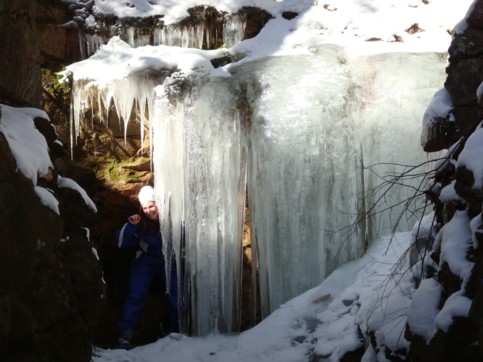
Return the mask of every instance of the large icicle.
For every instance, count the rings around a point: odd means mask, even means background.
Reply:
[[[72,116],[71,132],[72,133],[74,145],[80,133],[81,121],[84,112],[90,107],[97,107],[98,111],[96,115],[101,122],[105,119],[106,126],[110,126],[109,119],[109,109],[112,100],[116,111],[119,122],[119,129],[123,130],[126,139],[129,122],[134,119],[139,118],[141,126],[141,137],[142,147],[145,147],[144,141],[145,127],[145,120],[151,118],[154,99],[153,90],[162,80],[164,76],[162,72],[148,71],[142,72],[135,73],[126,78],[113,81],[103,86],[99,86],[93,83],[88,83],[86,86],[86,81],[74,82],[72,94]],[[136,107],[135,112],[133,112],[133,107]],[[152,124],[148,122],[149,127]]]
[[[386,54],[349,60],[339,47],[326,45],[312,57],[274,57],[244,65],[235,71],[235,75],[247,83],[249,102],[252,106],[253,116],[250,134],[249,170],[248,181],[252,243],[256,248],[260,278],[262,314],[266,316],[287,300],[316,285],[337,266],[360,255],[377,234],[390,234],[407,200],[414,192],[413,187],[420,187],[421,177],[407,178],[400,181],[410,186],[393,185],[389,194],[385,196],[382,177],[405,170],[396,164],[416,165],[427,160],[417,144],[422,112],[444,74],[445,59],[437,54]],[[403,217],[398,229],[408,229],[416,219],[412,210]],[[413,174],[431,170],[430,166],[418,169]],[[365,218],[363,213],[371,210],[370,216]]]
[[[245,66],[236,73],[248,83],[248,97],[254,111],[250,136],[249,196],[252,243],[258,252],[262,313],[265,317],[286,300],[312,287],[326,276],[326,245],[324,241],[329,233],[340,227],[351,223],[358,210],[357,189],[357,144],[354,140],[354,127],[352,119],[348,118],[346,107],[350,79],[339,58],[344,56],[339,48],[329,46],[317,57],[288,57],[267,59]],[[343,247],[353,259],[360,253],[360,243],[356,234]]]
[[[184,236],[186,269],[181,271],[184,281],[182,295],[191,294],[192,331],[196,334],[206,334],[214,331],[225,332],[238,330],[240,313],[239,306],[241,287],[242,249],[241,245],[245,191],[246,150],[244,144],[245,140],[234,107],[234,98],[230,92],[229,83],[222,79],[213,79],[205,83],[192,83],[187,93],[176,93],[179,86],[176,82],[159,90],[155,103],[155,133],[154,163],[156,187],[160,195],[163,239],[172,243],[177,254],[181,249]],[[177,100],[169,102],[168,98]]]

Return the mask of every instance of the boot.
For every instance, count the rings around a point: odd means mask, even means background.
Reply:
[[[129,350],[132,348],[131,343],[132,336],[133,334],[133,330],[129,329],[121,329],[119,332],[119,336],[116,344],[116,348],[119,349],[124,349]]]

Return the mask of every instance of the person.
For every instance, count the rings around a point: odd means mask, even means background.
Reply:
[[[155,201],[155,195],[153,186],[143,186],[140,191],[138,197],[141,206],[139,213],[129,216],[126,223],[115,234],[116,241],[119,248],[135,248],[136,250],[131,266],[129,285],[129,293],[123,309],[122,316],[117,325],[119,333],[116,348],[131,349],[131,341],[134,331],[139,327],[142,311],[148,299],[151,284],[157,277],[166,291],[165,266],[160,229],[159,213]],[[168,307],[165,313],[166,317],[160,325],[160,333],[165,335],[171,332],[178,332],[178,312],[176,267],[175,262],[171,269],[170,282],[170,291],[168,295]]]

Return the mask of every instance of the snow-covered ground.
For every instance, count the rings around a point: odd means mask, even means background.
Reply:
[[[397,233],[393,238],[388,237],[380,240],[361,258],[341,266],[318,286],[286,303],[255,327],[238,335],[229,335],[213,334],[202,337],[189,337],[178,334],[172,334],[149,345],[137,347],[128,351],[122,350],[96,349],[93,361],[98,362],[116,361],[145,362],[161,361],[166,362],[192,361],[207,362],[256,362],[297,362],[310,360],[309,355],[329,357],[328,361],[338,361],[344,352],[354,350],[360,346],[358,324],[372,313],[373,306],[387,303],[387,296],[383,295],[385,285],[392,273],[397,273],[396,263],[402,258],[401,268],[407,267],[407,257],[404,253],[411,243],[411,232]],[[405,283],[406,278],[411,278],[409,274],[402,279],[401,285]],[[371,361],[370,351],[366,361]],[[399,314],[405,314],[402,309]]]

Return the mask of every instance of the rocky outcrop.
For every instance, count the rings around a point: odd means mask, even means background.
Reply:
[[[1,2],[0,7],[0,38],[2,42],[0,49],[0,101],[5,104],[40,107],[42,100],[42,89],[41,67],[59,71],[62,66],[81,59],[81,53],[79,47],[78,29],[74,27],[64,26],[70,19],[67,6],[62,0],[12,0]]]
[[[80,193],[72,189],[57,187],[55,169],[46,177],[40,177],[38,184],[47,186],[58,197],[60,214],[43,204],[34,190],[31,180],[18,171],[16,162],[4,134],[0,132],[0,202],[0,266],[3,276],[0,282],[0,307],[2,314],[0,325],[0,352],[3,361],[89,361],[92,351],[92,338],[105,294],[105,286],[102,280],[102,269],[93,249],[93,244],[87,239],[84,229],[95,216],[85,203]]]
[[[466,250],[466,260],[473,265],[469,279],[465,281],[445,263],[440,263],[441,267],[437,272],[436,278],[443,290],[440,305],[444,306],[456,292],[472,300],[468,316],[456,318],[448,331],[438,331],[429,344],[423,343],[408,328],[408,333],[412,342],[411,351],[417,361],[451,361],[455,360],[478,361],[483,360],[483,307],[482,300],[483,290],[481,282],[482,278],[483,258],[482,215],[483,190],[478,179],[478,169],[483,167],[483,162],[479,156],[475,158],[481,165],[465,166],[465,160],[471,157],[469,148],[478,141],[476,132],[480,129],[483,116],[483,105],[478,89],[483,80],[483,21],[483,1],[479,0],[474,3],[474,8],[466,20],[468,26],[463,33],[455,34],[449,50],[449,65],[447,69],[447,79],[444,85],[450,95],[454,107],[451,112],[454,118],[453,143],[446,146],[451,149],[446,155],[448,160],[435,176],[435,183],[440,190],[453,184],[458,200],[442,200],[441,194],[435,193],[439,199],[435,204],[435,212],[440,230],[455,219],[459,209],[467,216],[468,223],[464,227],[471,228],[469,223],[472,219],[472,237],[475,242],[467,245],[468,240],[452,240]],[[441,247],[435,247],[431,258],[441,260]],[[473,135],[473,142],[471,146],[469,140]],[[464,160],[462,155],[465,151]]]
[[[36,17],[37,39],[39,50],[39,62],[42,68],[46,68],[56,70],[60,70],[63,65],[72,63],[81,60],[82,56],[79,44],[79,32],[77,27],[70,25],[71,17],[66,3],[61,0],[36,0]]]
[[[70,4],[69,8],[72,19],[68,24],[70,28],[78,29],[81,57],[87,57],[93,54],[99,46],[108,42],[113,36],[117,36],[133,47],[148,45],[164,45],[188,47],[204,49],[213,49],[232,46],[231,42],[234,38],[238,41],[256,36],[267,22],[271,19],[272,15],[264,10],[254,7],[242,7],[236,14],[230,14],[223,11],[219,11],[214,7],[201,5],[186,9],[189,15],[175,24],[164,24],[163,14],[136,18],[131,17],[119,18],[112,14],[105,14],[95,11],[90,1],[84,3]],[[231,27],[226,25],[234,22],[238,28],[234,31]],[[286,16],[294,17],[298,14],[294,13]],[[237,35],[232,34],[235,31]]]
[[[41,81],[40,68],[38,67],[39,55],[39,45],[37,39],[37,32],[35,16],[35,0],[13,0],[0,3],[0,39],[2,39],[2,45],[0,48],[0,97],[6,94],[33,106],[40,106],[41,96]],[[11,71],[15,68],[15,72]]]

